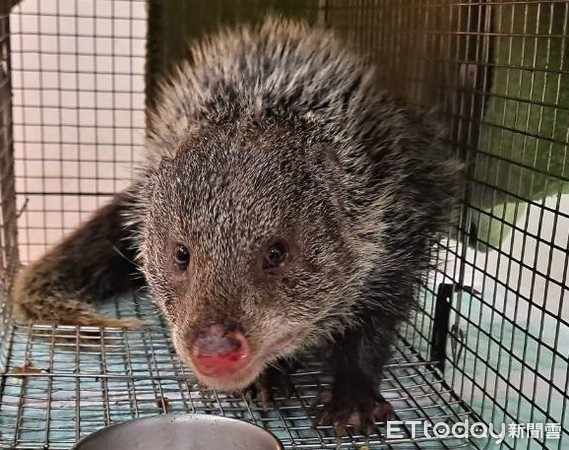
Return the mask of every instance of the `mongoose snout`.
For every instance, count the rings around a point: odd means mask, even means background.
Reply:
[[[256,350],[252,347],[240,326],[229,322],[229,324],[214,324],[204,327],[198,334],[194,340],[188,342],[190,363],[200,378],[217,379],[216,383],[221,383],[230,390],[233,384],[239,384],[247,371],[254,375],[259,372],[266,359],[270,359],[284,351],[294,343],[296,334],[289,333],[264,343]]]
[[[251,352],[249,342],[242,332],[236,327],[228,327],[223,324],[214,324],[206,327],[199,332],[197,337],[191,345],[191,357],[194,367],[200,374],[211,377],[227,376],[238,371],[249,363],[251,358]]]

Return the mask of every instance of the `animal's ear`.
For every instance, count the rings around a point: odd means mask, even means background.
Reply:
[[[343,162],[337,148],[332,143],[327,143],[323,146],[320,158],[321,158],[320,164],[324,163],[329,175],[326,182],[329,195],[329,199],[337,208],[341,208],[345,201],[344,197],[340,190],[337,189],[337,184],[340,183],[345,174],[345,162]]]
[[[159,181],[163,183],[167,177],[171,181],[175,181],[176,178],[175,175],[177,172],[177,166],[180,164],[176,164],[176,158],[168,156],[164,156],[157,164],[151,167],[148,173],[150,179],[154,182]]]
[[[155,168],[155,172],[166,170],[170,170],[169,169],[173,164],[174,158],[169,156],[165,156],[163,157],[162,157],[158,164]]]
[[[168,171],[168,170],[172,165],[172,159],[168,157],[163,157],[157,161],[150,161],[146,164],[137,168],[135,178],[140,194],[147,198],[152,195],[155,187],[159,182],[160,174]]]
[[[330,145],[325,145],[324,150],[324,155],[326,163],[336,167],[339,168],[341,167],[341,161],[338,153],[334,147]]]

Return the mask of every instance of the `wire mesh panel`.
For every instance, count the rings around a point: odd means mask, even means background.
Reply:
[[[567,195],[569,100],[568,95],[567,51],[568,2],[498,2],[485,6],[490,19],[481,33],[491,37],[487,59],[473,63],[476,75],[486,77],[484,90],[474,89],[473,95],[484,96],[472,169],[473,187],[469,203],[471,222],[464,222],[463,231],[474,249],[461,248],[460,259],[459,285],[472,287],[471,294],[461,293],[452,303],[451,343],[453,347],[451,371],[452,383],[463,398],[488,420],[497,423],[537,423],[556,431],[549,434],[561,438],[547,439],[539,430],[523,432],[536,439],[509,439],[504,446],[510,448],[563,448],[569,443],[568,390],[568,361],[567,346],[569,335],[567,308],[569,220],[569,199]]]
[[[199,388],[195,378],[176,356],[164,322],[157,318],[150,331],[138,332],[50,326],[17,327],[11,336],[10,347],[9,372],[5,375],[0,406],[0,443],[5,448],[37,449],[42,448],[67,449],[79,438],[111,423],[167,412],[190,412],[222,415],[244,419],[269,429],[282,441],[286,448],[338,448],[331,427],[311,428],[315,411],[314,404],[318,393],[329,387],[330,380],[322,364],[308,359],[293,376],[294,390],[290,399],[278,395],[266,407],[239,394],[233,395]],[[394,360],[388,367],[383,382],[383,392],[396,409],[398,421],[445,421],[451,424],[473,417],[473,413],[440,378],[434,368],[402,340],[398,346]],[[421,442],[421,448],[461,448],[465,446],[466,439],[449,439],[442,442],[418,427],[412,440],[410,429],[402,428],[399,438],[386,440],[390,448],[418,448],[413,442]],[[142,317],[160,317],[153,307],[137,299],[137,312]],[[340,448],[352,448],[366,443],[366,439],[351,434],[343,439]],[[372,435],[367,442],[373,449],[385,439],[385,427],[378,427],[376,435]],[[120,314],[132,315],[132,310],[122,310],[123,306],[110,302],[107,307]]]
[[[80,438],[106,425],[134,418],[164,413],[187,412],[217,414],[244,419],[265,427],[277,435],[286,448],[337,448],[338,444],[330,427],[320,427],[315,431],[311,425],[315,412],[314,404],[318,394],[329,387],[330,380],[321,364],[310,360],[293,375],[293,395],[289,398],[278,396],[266,406],[241,396],[200,389],[194,377],[177,358],[163,326],[156,324],[150,331],[139,333],[91,329],[78,330],[67,327],[16,327],[10,337],[9,371],[3,376],[3,392],[0,407],[0,445],[4,448],[32,449],[45,448],[68,448]],[[396,420],[423,423],[445,422],[451,425],[476,417],[472,410],[460,400],[440,377],[434,367],[402,340],[396,350],[394,360],[387,368],[382,385],[383,393],[396,409]],[[381,427],[368,439],[350,434],[341,440],[341,449],[367,444],[374,448],[381,444],[394,448],[417,448],[418,441],[422,448],[464,448],[466,439],[437,439],[420,426],[411,434],[410,428],[402,428],[397,439],[385,440],[386,428]],[[142,310],[143,315],[153,310]]]
[[[396,420],[421,422],[414,437],[406,424],[399,437],[386,438],[386,427],[379,426],[369,440],[349,434],[340,443],[341,449],[367,445],[371,448],[482,448],[496,444],[489,439],[430,438],[424,425],[443,422],[450,426],[465,421],[513,425],[501,448],[562,449],[569,445],[568,391],[569,383],[568,247],[569,243],[569,89],[568,50],[569,2],[560,0],[359,0],[200,2],[148,2],[144,0],[56,1],[25,0],[8,19],[9,2],[0,2],[0,166],[2,279],[5,292],[17,262],[16,223],[20,253],[24,262],[34,259],[129,181],[131,164],[140,156],[145,134],[145,101],[151,105],[155,83],[185,52],[180,36],[195,39],[222,24],[256,20],[270,9],[331,27],[377,65],[377,84],[415,106],[433,107],[449,128],[449,145],[468,162],[469,176],[462,217],[435,253],[437,265],[418,294],[423,307],[401,331],[394,358],[381,387],[395,408]],[[311,428],[316,395],[330,383],[327,368],[309,358],[295,376],[293,398],[278,397],[266,408],[256,401],[200,388],[187,368],[176,358],[164,320],[148,302],[138,298],[111,299],[104,307],[116,316],[154,317],[154,323],[147,331],[16,325],[5,311],[0,334],[0,448],[68,448],[79,438],[105,425],[133,418],[169,412],[197,412],[237,417],[262,425],[276,434],[287,448],[337,448],[331,428]],[[13,137],[9,89],[13,92]]]
[[[18,261],[17,232],[17,218],[15,188],[12,122],[11,82],[9,14],[11,3],[3,0],[0,4],[0,256],[1,260],[0,267],[0,371],[5,367],[6,357],[6,344],[10,327],[10,317],[9,304],[5,301],[12,277],[17,267]]]
[[[145,1],[53,1],[25,0],[12,17],[12,72],[14,99],[14,128],[18,205],[23,211],[19,221],[19,240],[23,262],[33,260],[117,191],[129,184],[132,162],[140,156],[145,137],[144,120],[144,74],[146,31]]]

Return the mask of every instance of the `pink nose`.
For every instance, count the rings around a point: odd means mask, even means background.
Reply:
[[[191,355],[195,370],[202,374],[211,377],[220,377],[232,374],[248,364],[250,357],[250,347],[248,342],[244,335],[239,331],[229,331],[222,325],[216,324],[207,327],[200,332],[192,347]]]

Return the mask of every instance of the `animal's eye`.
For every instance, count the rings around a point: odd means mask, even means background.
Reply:
[[[175,249],[174,254],[174,263],[182,270],[186,270],[188,266],[190,259],[190,254],[189,250],[186,246],[182,245],[178,245]]]
[[[287,251],[285,246],[282,242],[278,242],[271,245],[266,251],[264,255],[263,264],[263,269],[271,269],[276,268],[282,265],[285,261],[287,257]]]

